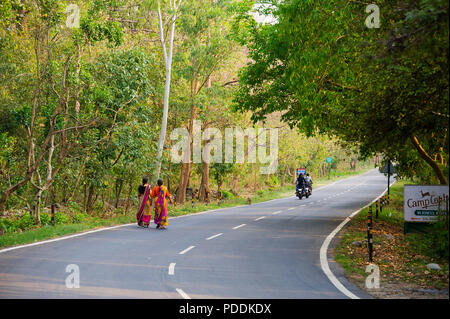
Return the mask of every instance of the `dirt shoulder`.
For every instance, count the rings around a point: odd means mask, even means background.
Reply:
[[[369,264],[367,237],[367,209],[363,210],[349,222],[337,237],[338,241],[337,247],[329,251],[335,261],[344,269],[345,275],[350,281],[375,298],[384,299],[449,299],[449,273],[448,250],[446,255],[437,254],[433,246],[435,242],[430,239],[430,235],[425,233],[412,233],[404,234],[403,223],[403,183],[398,183],[393,190],[391,203],[380,212],[378,218],[373,217],[373,236],[374,240],[373,263],[378,266],[380,275],[379,288],[366,288],[366,278],[371,274],[364,272]],[[447,242],[448,240],[448,227],[447,229]]]

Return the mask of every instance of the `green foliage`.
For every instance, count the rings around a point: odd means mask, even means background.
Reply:
[[[80,22],[80,28],[92,44],[105,40],[107,40],[108,44],[118,46],[123,43],[123,33],[122,26],[116,21],[106,20],[102,19],[102,14],[109,8],[116,8],[124,1],[97,0],[92,2],[87,14],[87,15],[81,17]]]
[[[430,154],[440,153],[448,159],[448,2],[441,0],[412,2],[403,0],[391,1],[377,1],[382,13],[381,29],[368,29],[365,25],[365,4],[357,2],[339,1],[316,2],[312,1],[295,0],[278,3],[270,12],[279,20],[275,25],[256,25],[250,21],[246,22],[252,32],[246,42],[252,62],[240,71],[240,85],[235,101],[235,110],[251,111],[254,122],[264,120],[269,113],[283,112],[282,119],[310,136],[318,132],[334,135],[359,148],[362,156],[366,157],[376,153],[382,153],[399,163],[399,175],[411,176],[412,170],[420,174],[423,165],[414,165],[420,162],[417,153],[413,162],[408,162],[412,152],[416,152],[410,141],[411,136],[417,136],[423,147]]]
[[[224,198],[226,199],[230,199],[234,198],[234,196],[231,192],[224,190],[222,191],[221,191]]]
[[[87,221],[89,216],[89,215],[85,213],[78,212],[73,215],[73,222],[76,223],[82,223]]]

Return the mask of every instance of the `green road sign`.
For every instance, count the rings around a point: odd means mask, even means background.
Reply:
[[[326,159],[326,163],[332,163],[333,162],[333,158],[331,157],[327,157]]]

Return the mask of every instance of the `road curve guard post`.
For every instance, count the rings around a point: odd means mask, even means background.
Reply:
[[[52,204],[51,207],[51,225],[54,226],[55,226],[55,204]]]
[[[381,197],[379,201],[380,201],[380,214],[382,212],[383,206],[383,197]]]
[[[368,215],[368,225],[367,232],[368,242],[369,258],[369,262],[372,262],[373,260],[373,243],[372,224],[372,206],[369,206]]]
[[[375,218],[378,219],[379,207],[379,202],[381,201],[377,200],[376,203],[376,214]]]

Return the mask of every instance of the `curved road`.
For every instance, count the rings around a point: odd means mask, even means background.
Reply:
[[[375,169],[365,174],[342,180],[314,190],[310,199],[297,200],[294,196],[262,203],[224,209],[169,219],[169,226],[167,230],[146,229],[140,228],[134,224],[121,226],[36,245],[9,250],[0,250],[0,298],[219,298],[298,299],[303,298],[325,299],[349,298],[334,286],[322,269],[319,255],[320,249],[326,237],[347,217],[379,196],[386,188],[387,179]],[[345,280],[339,267],[329,259],[331,271],[347,289],[360,298],[370,298],[365,293]],[[66,278],[75,274],[65,268],[71,264],[77,265],[79,270],[79,288],[66,288]]]

